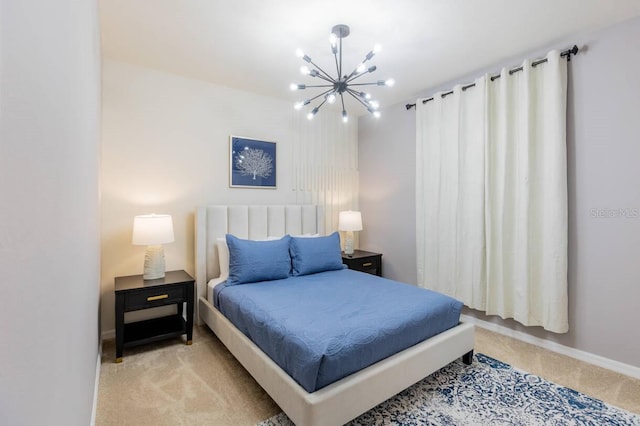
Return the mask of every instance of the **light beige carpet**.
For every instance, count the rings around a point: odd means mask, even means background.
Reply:
[[[185,346],[184,339],[175,339],[125,350],[123,363],[115,365],[115,341],[110,339],[104,342],[100,377],[96,425],[253,425],[280,412],[279,408],[232,356],[207,327],[195,327],[193,346]],[[569,387],[640,415],[640,381],[587,364],[480,328],[476,328],[476,351],[483,353],[561,385]]]

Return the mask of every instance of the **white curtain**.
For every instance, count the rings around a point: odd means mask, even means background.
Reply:
[[[452,94],[443,98],[439,92],[427,103],[417,102],[417,180],[416,184],[417,210],[417,249],[418,283],[423,286],[449,295],[463,301],[467,306],[484,310],[486,291],[484,221],[484,208],[485,94],[486,78],[482,77],[475,82],[476,86],[463,92],[462,86],[455,86]]]
[[[528,326],[541,326],[550,331],[561,333],[568,331],[567,269],[566,72],[566,62],[556,50],[547,55],[547,62],[533,67],[530,60],[525,61],[519,73],[503,69],[499,79],[492,81],[488,75],[475,81],[475,86],[464,91],[458,85],[453,94],[443,97],[436,93],[433,100],[423,105],[420,99],[417,103],[417,248],[419,285],[459,298],[469,307],[506,318],[512,318]]]
[[[324,208],[325,216],[325,229],[327,233],[338,229],[339,212],[343,210],[358,210],[358,193],[359,189],[357,120],[352,120],[348,123],[343,123],[340,113],[327,109],[319,112],[311,122],[299,111],[294,111],[292,163],[293,167],[293,186],[296,196],[296,202],[317,204]]]

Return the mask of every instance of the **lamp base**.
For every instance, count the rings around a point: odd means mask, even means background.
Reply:
[[[344,251],[346,255],[351,256],[354,254],[354,236],[353,231],[346,231],[345,246]]]
[[[146,247],[145,255],[143,279],[148,280],[157,279],[165,277],[165,259],[163,247],[162,245],[151,245]]]

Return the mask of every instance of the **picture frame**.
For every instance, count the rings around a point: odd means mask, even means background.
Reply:
[[[277,161],[276,142],[262,140],[231,135],[229,141],[229,186],[232,188],[248,188],[277,189]]]

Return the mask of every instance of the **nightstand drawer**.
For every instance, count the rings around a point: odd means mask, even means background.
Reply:
[[[125,297],[125,311],[143,309],[170,304],[174,304],[186,300],[185,291],[184,286],[174,287],[176,286],[168,288],[155,288],[151,290],[147,289],[143,291],[127,293]]]
[[[364,251],[362,250],[355,250],[352,255],[342,254],[342,262],[350,269],[380,276],[382,276],[382,255],[378,253]]]
[[[349,264],[350,269],[362,271],[367,271],[374,270],[378,268],[378,263],[377,259],[362,260],[358,259],[357,261],[353,261]]]

